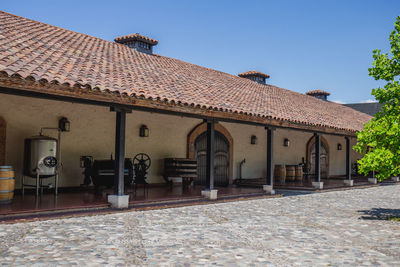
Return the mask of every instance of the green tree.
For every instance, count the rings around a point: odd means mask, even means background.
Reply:
[[[372,90],[372,95],[375,96],[376,100],[383,104],[382,111],[377,113],[370,122],[365,125],[363,130],[357,134],[357,143],[354,149],[365,155],[359,162],[359,171],[366,175],[371,171],[375,171],[377,179],[382,180],[391,176],[396,176],[400,175],[400,86],[399,82],[400,70],[400,15],[394,24],[395,28],[391,33],[389,38],[391,47],[390,53],[381,53],[381,50],[377,49],[373,51],[373,59],[372,68],[369,68],[369,75],[375,78],[375,80],[381,80],[387,82],[383,88],[380,87]]]

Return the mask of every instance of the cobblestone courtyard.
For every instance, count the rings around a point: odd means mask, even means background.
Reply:
[[[254,265],[258,266],[307,265],[335,266],[350,265],[377,265],[400,266],[400,222],[381,220],[388,215],[400,215],[400,185],[390,185],[371,188],[292,196],[270,199],[264,199],[150,211],[121,213],[117,214],[0,225],[0,244],[1,264],[6,265],[46,266],[51,265],[77,265],[81,266],[104,264],[124,266],[129,265],[221,265]]]

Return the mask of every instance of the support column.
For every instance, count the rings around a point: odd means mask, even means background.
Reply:
[[[375,173],[373,170],[372,173],[371,171],[368,179],[368,182],[373,184],[377,184],[377,178],[375,177]]]
[[[126,115],[126,110],[112,108],[111,110],[116,112],[116,121],[115,144],[115,152],[114,187],[114,194],[108,196],[108,202],[111,203],[111,207],[116,208],[127,208],[129,203],[129,195],[124,195],[124,173],[125,151],[125,137]]]
[[[321,143],[320,139],[320,135],[319,133],[315,133],[314,135],[315,139],[315,172],[315,179],[313,183],[311,184],[315,187],[319,189],[322,189],[323,187],[323,182],[321,182],[320,162],[320,147]]]
[[[345,137],[346,143],[346,179],[344,180],[344,184],[349,186],[353,186],[354,181],[351,178],[351,157],[350,153],[351,153],[350,143],[350,139],[349,137]]]
[[[115,165],[114,188],[114,194],[120,196],[124,194],[124,172],[125,150],[125,137],[126,115],[126,111],[117,111],[116,114],[116,123],[115,146]]]
[[[207,144],[206,167],[206,189],[202,191],[202,195],[210,199],[217,199],[217,191],[214,187],[214,169],[215,147],[215,120],[213,119],[208,119],[206,120],[207,126]]]
[[[267,127],[266,128],[266,133],[267,145],[266,149],[267,153],[266,158],[267,162],[266,163],[266,183],[263,187],[264,191],[271,194],[275,194],[275,192],[273,189],[273,139],[274,129]]]

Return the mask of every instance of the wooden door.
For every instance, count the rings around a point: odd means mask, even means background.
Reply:
[[[214,186],[227,186],[229,183],[229,142],[222,134],[215,130],[215,141],[214,148],[215,146],[214,155],[215,156],[214,163]],[[207,142],[207,138],[206,133],[202,133],[204,134],[199,135],[195,141],[195,153],[198,163],[198,177],[195,181],[195,184],[202,185],[206,185],[206,164]]]
[[[321,142],[320,153],[320,168],[321,178],[328,178],[328,168],[329,160],[328,151],[325,145]],[[311,167],[310,171],[313,177],[315,176],[315,158],[316,154],[315,149],[315,142],[311,147],[310,155],[311,155],[310,161]]]

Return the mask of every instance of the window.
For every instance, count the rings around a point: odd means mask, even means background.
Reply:
[[[150,50],[150,45],[147,43],[138,41],[138,47],[148,50]]]
[[[263,84],[265,84],[265,78],[263,77],[256,76],[252,76],[248,78],[250,78],[250,79],[256,82]]]

